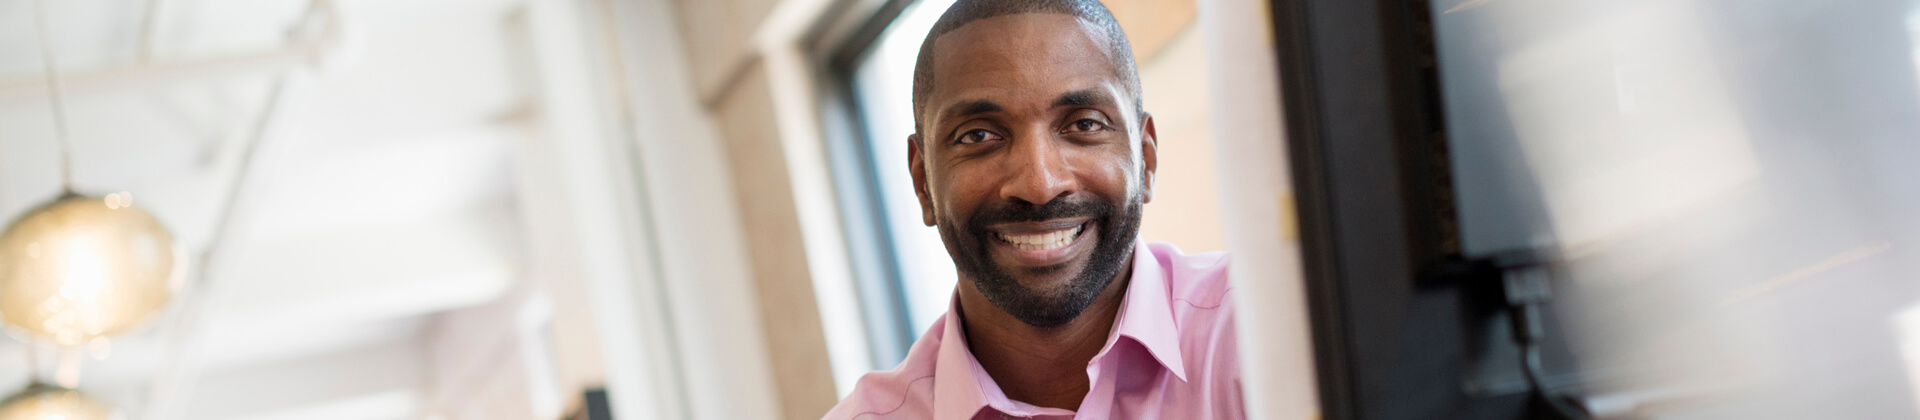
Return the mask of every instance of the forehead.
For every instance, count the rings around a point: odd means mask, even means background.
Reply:
[[[1112,65],[1108,38],[1099,27],[1066,14],[1042,13],[1025,13],[992,17],[968,23],[937,38],[931,50],[933,85],[929,92],[929,111],[936,111],[946,105],[943,101],[1015,96],[1051,97],[1062,92],[1101,85],[1118,86],[1118,74]]]

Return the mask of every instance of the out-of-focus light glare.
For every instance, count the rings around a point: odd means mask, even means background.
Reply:
[[[1560,244],[1572,255],[1609,242],[1609,238],[1635,233],[1647,225],[1685,215],[1752,183],[1760,172],[1747,137],[1706,38],[1694,21],[1694,11],[1684,4],[1660,3],[1622,12],[1584,28],[1563,31],[1531,43],[1500,61],[1498,78],[1528,164],[1541,184]]]
[[[36,383],[0,402],[0,420],[101,420],[118,419],[122,416],[106,404],[85,395],[76,390]]]
[[[65,280],[60,283],[59,294],[62,298],[90,303],[97,301],[103,291],[105,281],[104,277],[106,268],[100,252],[92,247],[88,237],[73,237],[68,245]]]
[[[154,217],[132,205],[131,194],[118,193],[103,197],[67,196],[31,211],[0,232],[0,320],[10,326],[9,332],[50,339],[64,347],[87,345],[91,339],[132,329],[158,313],[169,302],[180,282],[182,257],[172,235]]]
[[[1468,0],[1452,7],[1441,13],[1448,14],[1460,12],[1486,5],[1494,0]]]
[[[1910,41],[1913,46],[1912,58],[1915,69],[1916,82],[1920,85],[1920,2],[1916,2],[1914,8],[1910,11],[1906,21],[1906,26],[1909,32]]]
[[[106,337],[95,337],[88,342],[87,349],[88,353],[97,360],[103,360],[111,356],[112,343],[110,338]]]
[[[1742,289],[1722,301],[1720,307],[1725,308],[1762,294],[1791,285],[1801,280],[1883,253],[1892,247],[1889,242],[1855,248],[1829,258],[1816,264],[1798,269],[1769,279],[1756,285]]]
[[[1916,408],[1920,408],[1920,303],[1908,307],[1893,316],[1891,322],[1901,355],[1902,361],[1906,368],[1908,379],[1912,386]]]

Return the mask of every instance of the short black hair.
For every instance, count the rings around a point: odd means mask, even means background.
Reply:
[[[913,81],[912,99],[916,133],[923,129],[922,114],[933,85],[932,50],[935,40],[949,32],[978,20],[1008,15],[1032,13],[1065,14],[1099,27],[1107,34],[1107,54],[1117,75],[1123,79],[1124,88],[1133,99],[1136,113],[1143,112],[1141,89],[1137,69],[1130,44],[1123,30],[1107,8],[1097,0],[957,0],[949,7],[935,23],[919,49]]]

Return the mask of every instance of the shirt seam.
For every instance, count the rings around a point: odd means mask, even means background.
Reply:
[[[1213,299],[1214,301],[1211,306],[1204,306],[1185,298],[1174,298],[1175,301],[1185,303],[1192,307],[1200,309],[1216,309],[1225,304],[1226,300],[1225,296],[1234,288],[1229,287],[1221,291],[1219,298]]]
[[[850,419],[857,419],[863,416],[871,415],[878,416],[888,415],[901,409],[910,398],[911,394],[911,390],[914,385],[922,380],[934,378],[935,375],[928,375],[916,378],[908,382],[902,397],[895,407],[884,411],[869,411],[854,415]]]

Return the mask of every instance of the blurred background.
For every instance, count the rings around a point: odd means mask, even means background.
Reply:
[[[905,166],[912,67],[921,39],[950,0],[0,0],[0,280],[0,394],[0,418],[77,419],[105,410],[125,419],[811,419],[825,414],[864,372],[892,368],[947,305],[956,275],[934,229],[920,225]],[[1920,284],[1920,35],[1920,3],[1909,0],[1805,1],[1631,0],[1106,0],[1130,38],[1161,138],[1155,201],[1147,206],[1141,236],[1196,252],[1231,252],[1244,390],[1254,419],[1575,418],[1914,418],[1920,415]]]

